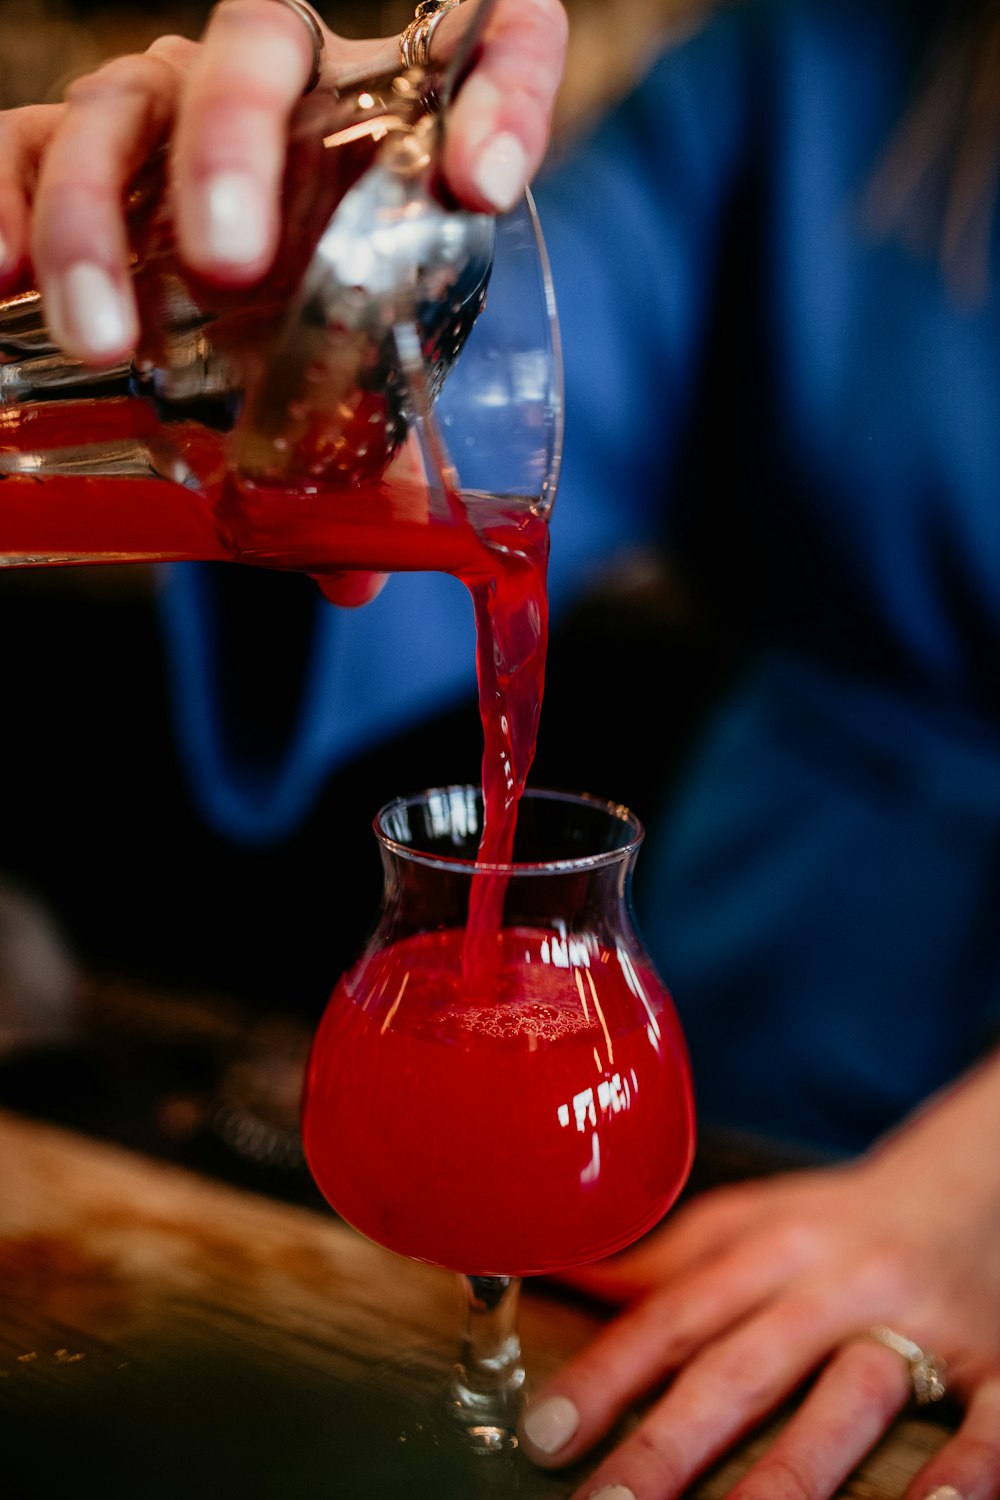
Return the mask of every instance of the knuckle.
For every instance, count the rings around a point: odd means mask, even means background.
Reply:
[[[782,1265],[799,1267],[813,1264],[820,1257],[827,1243],[827,1234],[820,1226],[794,1216],[782,1215],[761,1231],[762,1251]]]
[[[721,1344],[706,1350],[700,1361],[704,1368],[703,1372],[732,1392],[742,1408],[751,1412],[759,1410],[771,1399],[774,1383],[771,1367],[763,1359],[759,1349],[753,1350]]]
[[[687,1477],[687,1466],[677,1440],[662,1426],[648,1421],[639,1426],[630,1439],[629,1446],[640,1460],[644,1471],[654,1472],[661,1484],[672,1486],[683,1482]]]
[[[863,1261],[855,1267],[853,1275],[857,1297],[868,1306],[883,1306],[898,1311],[898,1315],[911,1314],[920,1294],[920,1288],[912,1268],[899,1248],[891,1244],[883,1244],[867,1251]]]
[[[161,56],[150,50],[142,54],[132,54],[110,59],[93,72],[74,80],[68,86],[65,94],[66,102],[73,106],[103,104],[110,94],[144,96],[149,94],[151,87],[161,83],[166,64]]]
[[[0,158],[6,170],[21,155],[29,134],[28,122],[23,118],[22,110],[18,109],[0,113]]]
[[[531,16],[519,16],[515,18],[519,25],[527,20],[544,29],[554,42],[566,42],[569,32],[569,21],[566,9],[560,0],[530,0],[532,11]]]
[[[800,1459],[789,1454],[773,1453],[764,1457],[755,1467],[751,1476],[731,1492],[730,1500],[758,1500],[763,1495],[769,1500],[816,1500],[817,1490],[814,1476]]]
[[[891,1362],[884,1359],[884,1351],[872,1341],[860,1341],[850,1349],[850,1373],[851,1381],[858,1398],[865,1408],[874,1412],[887,1422],[894,1416],[899,1404],[899,1392],[908,1384],[904,1366],[898,1360]]]
[[[270,43],[277,34],[299,37],[305,30],[300,19],[286,7],[276,7],[267,0],[219,0],[209,11],[209,21],[206,33],[233,39],[240,36],[256,35],[264,38]]]
[[[16,107],[0,112],[0,177],[18,175],[26,162],[32,159],[45,143],[64,110],[64,105],[47,103]]]
[[[186,66],[198,52],[198,44],[188,38],[174,34],[166,34],[156,38],[147,49],[147,55],[163,60],[172,65]]]
[[[1000,1474],[1000,1433],[993,1435],[979,1434],[963,1436],[962,1445],[966,1455],[972,1466],[994,1477]]]
[[[530,4],[511,6],[509,13],[499,19],[490,44],[494,69],[504,72],[504,93],[517,95],[518,105],[540,100],[547,104],[560,80],[568,42],[566,14],[558,0],[530,0]]]

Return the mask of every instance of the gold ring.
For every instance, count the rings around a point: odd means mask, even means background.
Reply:
[[[325,61],[325,34],[318,15],[305,0],[277,0],[289,9],[293,11],[308,29],[313,52],[312,67],[302,93],[307,94],[315,89],[321,78]]]
[[[912,1390],[913,1398],[917,1405],[926,1405],[940,1400],[945,1396],[947,1389],[945,1363],[936,1356],[921,1348],[918,1344],[884,1325],[874,1325],[868,1331],[868,1336],[900,1355],[907,1364]]]
[[[407,70],[414,67],[425,68],[429,65],[431,44],[435,32],[445,13],[459,4],[461,0],[421,0],[416,9],[414,18],[399,36],[399,54],[403,68]]]

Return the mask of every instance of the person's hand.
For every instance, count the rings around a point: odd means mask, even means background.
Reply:
[[[134,353],[140,330],[131,278],[125,203],[129,185],[154,152],[166,145],[173,218],[181,263],[197,277],[227,288],[254,287],[270,270],[279,241],[281,191],[292,111],[320,64],[319,88],[348,89],[364,78],[400,68],[399,37],[348,40],[288,4],[270,0],[222,0],[212,10],[201,41],[162,36],[144,53],[115,58],[71,85],[64,102],[0,112],[0,296],[33,281],[41,293],[51,334],[66,354],[98,367],[113,365]],[[473,67],[451,106],[442,165],[445,183],[459,202],[481,211],[503,211],[516,201],[544,155],[566,47],[566,17],[559,0],[498,0]],[[354,573],[324,580],[326,597],[345,606],[365,603],[379,591],[385,575]],[[454,52],[472,9],[467,5],[448,10],[435,27],[432,57],[441,64]]]
[[[964,1406],[963,1421],[906,1490],[906,1500],[998,1500],[1000,1489],[1000,1172],[995,1146],[1000,1115],[1000,1066],[994,1061],[859,1162],[727,1187],[693,1200],[642,1244],[610,1261],[566,1276],[570,1284],[628,1309],[527,1403],[520,1432],[524,1450],[539,1466],[556,1467],[582,1458],[638,1401],[653,1396],[648,1411],[578,1491],[575,1500],[671,1500],[686,1493],[695,1478],[791,1396],[802,1399],[771,1447],[735,1485],[731,1500],[829,1500],[912,1397],[908,1361],[869,1335],[872,1325],[887,1326],[932,1353],[945,1366],[948,1398]]]
[[[179,252],[188,269],[223,286],[253,286],[273,261],[279,237],[279,199],[291,112],[309,81],[317,55],[309,26],[293,7],[275,0],[223,0],[212,11],[200,42],[166,35],[140,54],[116,58],[71,85],[64,103],[8,111],[0,116],[0,294],[32,275],[42,293],[53,336],[66,353],[100,367],[130,355],[138,336],[123,205],[128,183],[156,149],[169,141],[169,177]],[[478,60],[451,108],[443,161],[445,182],[460,202],[482,211],[501,211],[513,205],[543,157],[565,54],[566,20],[559,0],[498,0]],[[398,38],[344,39],[324,25],[321,87],[345,88],[367,76],[399,67]],[[471,10],[466,4],[446,12],[434,33],[433,60],[444,61],[453,52]]]

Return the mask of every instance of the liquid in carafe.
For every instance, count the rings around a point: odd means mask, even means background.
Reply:
[[[390,337],[376,337],[365,323],[365,287],[344,286],[338,305],[302,303],[322,245],[369,167],[389,150],[419,152],[430,119],[428,85],[418,74],[376,81],[347,98],[313,95],[301,101],[291,134],[284,192],[282,242],[271,273],[249,292],[208,285],[181,268],[175,252],[162,158],[150,162],[133,185],[127,207],[141,335],[134,357],[100,370],[66,357],[49,339],[42,297],[31,287],[0,303],[0,566],[34,566],[117,561],[225,560],[296,569],[316,561],[318,572],[356,567],[388,572],[403,566],[455,568],[456,548],[435,523],[463,518],[461,501],[441,512],[439,483],[409,444],[413,399]],[[410,314],[424,367],[426,402],[431,403],[484,303],[486,278],[472,266],[431,264],[439,278],[433,298],[416,284]],[[457,544],[458,559],[467,563],[468,536]]]

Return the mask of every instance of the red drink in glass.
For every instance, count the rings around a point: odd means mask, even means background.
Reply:
[[[303,1141],[314,1179],[340,1214],[370,1238],[404,1255],[476,1275],[525,1275],[557,1270],[619,1250],[651,1227],[667,1211],[688,1175],[693,1141],[693,1109],[682,1038],[664,987],[649,968],[633,969],[620,953],[606,947],[587,953],[584,967],[553,963],[554,933],[511,927],[497,935],[485,994],[465,988],[463,929],[424,932],[373,952],[340,981],[313,1043]]]

